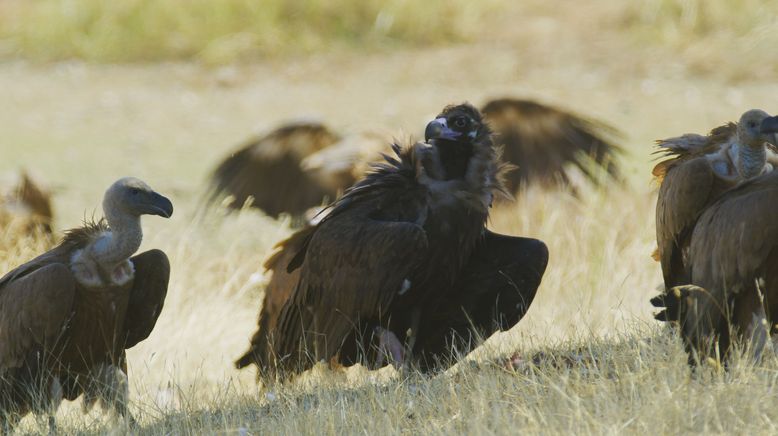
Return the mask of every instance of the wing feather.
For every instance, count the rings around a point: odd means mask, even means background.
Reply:
[[[25,359],[35,346],[51,345],[58,339],[72,310],[76,286],[74,278],[66,265],[58,263],[54,263],[39,268],[27,274],[5,282],[0,287],[0,376],[8,370],[22,365]]]
[[[162,310],[168,287],[170,272],[170,263],[165,253],[160,250],[154,249],[132,257],[131,260],[135,268],[135,278],[130,293],[124,327],[126,334],[125,349],[131,348],[150,335]]]

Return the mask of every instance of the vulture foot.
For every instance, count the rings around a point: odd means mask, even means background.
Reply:
[[[379,327],[375,327],[375,333],[379,340],[379,351],[376,365],[377,369],[383,366],[385,358],[391,358],[391,363],[397,368],[403,367],[405,351],[403,345],[394,333],[386,329]]]

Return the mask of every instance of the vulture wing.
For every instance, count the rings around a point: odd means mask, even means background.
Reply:
[[[160,250],[154,249],[130,258],[135,268],[135,277],[128,303],[125,321],[125,328],[127,335],[125,349],[131,348],[149,336],[155,325],[163,306],[167,291],[170,273],[170,265],[167,256]]]
[[[252,206],[260,209],[271,216],[276,217],[283,213],[298,215],[303,213],[309,208],[320,205],[325,198],[334,196],[335,192],[320,184],[315,178],[300,167],[300,163],[307,155],[323,149],[337,142],[339,137],[323,125],[310,123],[285,125],[257,139],[250,141],[222,162],[214,171],[211,177],[211,185],[208,203],[212,204],[228,196],[233,196],[231,207],[239,209],[251,198]]]
[[[364,321],[380,320],[385,316],[394,297],[411,286],[406,280],[418,265],[427,248],[426,233],[421,226],[425,220],[428,191],[417,179],[419,166],[412,148],[402,153],[395,146],[399,159],[387,157],[387,163],[376,167],[376,171],[351,189],[334,205],[333,209],[314,230],[302,250],[290,264],[290,271],[300,264],[300,279],[289,301],[282,309],[274,335],[272,349],[277,363],[285,369],[303,370],[319,359],[328,359],[336,355],[345,339]]]
[[[508,236],[486,231],[483,239],[470,259],[460,279],[447,299],[434,301],[426,307],[418,335],[416,352],[423,354],[422,364],[433,364],[437,356],[444,356],[452,349],[452,337],[461,342],[458,346],[459,351],[467,352],[477,345],[478,336],[487,338],[497,331],[507,330],[516,325],[528,310],[535,296],[548,262],[548,250],[544,242],[534,239]]]
[[[69,318],[72,309],[76,286],[75,280],[65,263],[52,263],[28,271],[24,274],[17,274],[12,271],[13,276],[0,279],[0,376],[10,369],[20,367],[33,349],[55,342]]]
[[[306,227],[276,245],[277,250],[264,264],[265,270],[272,272],[272,277],[266,288],[258,322],[258,329],[251,340],[250,349],[236,361],[236,367],[240,369],[253,363],[264,369],[271,363],[264,358],[268,355],[268,351],[265,347],[268,343],[267,337],[271,332],[275,332],[281,310],[287,304],[297,285],[300,275],[299,269],[288,272],[287,267],[295,256],[301,251],[316,227]]]
[[[497,142],[504,145],[503,159],[517,166],[518,170],[508,175],[507,188],[513,193],[517,192],[521,185],[537,183],[547,186],[552,186],[557,184],[568,185],[571,179],[567,171],[569,165],[579,168],[586,177],[596,184],[600,180],[591,170],[591,160],[616,179],[620,178],[616,160],[621,148],[609,141],[608,136],[617,136],[616,130],[600,122],[586,119],[564,111],[532,101],[506,98],[490,101],[481,110],[497,135]]]
[[[693,235],[690,254],[694,283],[711,291],[716,290],[737,292],[739,284],[747,286],[766,269],[770,272],[776,269],[778,265],[765,266],[765,261],[778,244],[778,172],[771,172],[744,183],[726,193],[700,217]]]
[[[656,228],[658,252],[663,274],[665,289],[690,283],[686,262],[686,255],[693,231],[699,217],[722,193],[734,185],[716,176],[708,160],[703,156],[682,163],[667,173],[660,188],[656,211]],[[666,299],[663,293],[651,300],[653,305],[667,308],[656,315],[657,320],[673,321],[678,319],[678,308],[674,303],[675,299]]]

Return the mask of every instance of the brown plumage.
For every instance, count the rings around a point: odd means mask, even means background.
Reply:
[[[496,134],[496,143],[504,148],[503,159],[517,166],[518,170],[509,174],[506,180],[506,186],[510,193],[517,193],[522,186],[540,185],[547,187],[569,186],[571,181],[569,169],[575,166],[590,182],[597,183],[602,179],[592,170],[598,165],[614,180],[620,179],[617,163],[618,156],[623,150],[609,139],[618,135],[616,130],[606,124],[530,100],[503,98],[487,102],[482,108],[482,112]]]
[[[306,157],[339,141],[341,137],[320,123],[292,123],[280,127],[263,136],[251,140],[220,163],[211,176],[211,185],[208,202],[214,203],[228,196],[232,198],[228,206],[235,209],[241,209],[248,200],[252,206],[273,217],[286,213],[297,216],[304,214],[309,208],[321,205],[323,201],[335,199],[337,190],[320,181],[311,173],[301,168],[301,161]]]
[[[703,213],[694,229],[689,254],[690,285],[675,287],[670,295],[677,300],[683,336],[691,354],[690,359],[702,358],[716,352],[712,345],[716,344],[721,357],[727,356],[732,340],[732,333],[751,342],[754,354],[758,355],[778,322],[778,204],[778,172],[772,172],[748,181],[726,193]],[[778,129],[778,117],[774,124]]]
[[[547,251],[541,241],[496,236],[483,228],[494,191],[500,188],[499,177],[502,169],[492,146],[491,133],[476,109],[467,104],[448,108],[428,126],[426,135],[431,145],[419,144],[403,150],[395,146],[396,157],[389,157],[334,204],[329,214],[316,226],[302,231],[285,242],[273,259],[289,266],[279,279],[286,286],[269,286],[264,305],[286,300],[276,319],[272,309],[262,309],[259,331],[253,336],[250,350],[235,363],[240,367],[258,363],[261,377],[271,376],[278,370],[286,374],[308,369],[317,360],[336,358],[346,365],[371,357],[381,363],[383,351],[374,347],[378,338],[404,344],[413,359],[429,369],[443,356],[452,335],[470,336],[470,324],[461,321],[476,311],[475,328],[489,331],[515,324],[523,315],[534,296],[547,260]],[[483,287],[474,286],[471,280],[481,276]],[[449,318],[437,318],[434,312],[449,313]],[[279,271],[277,263],[273,262],[274,280]],[[404,357],[394,352],[392,358]],[[503,311],[502,304],[511,304]]]
[[[141,244],[140,216],[146,214],[168,217],[172,214],[172,203],[138,179],[124,178],[113,184],[106,193],[103,203],[106,219],[69,231],[58,246],[0,277],[0,419],[6,430],[28,412],[54,414],[62,398],[72,400],[83,394],[86,410],[98,399],[129,418],[126,407],[127,393],[125,350],[148,337],[160,313],[166,293],[170,269],[167,257],[160,250],[153,250],[131,257]]]
[[[27,235],[31,236],[44,235],[50,235],[52,231],[53,212],[50,193],[33,180],[26,172],[22,171],[17,185],[0,198],[0,233],[13,236],[18,235]]]
[[[659,152],[669,157],[655,166],[653,173],[661,182],[656,209],[657,257],[661,264],[665,289],[689,283],[686,259],[693,229],[700,215],[722,194],[744,180],[772,170],[771,153],[767,151],[766,142],[775,140],[773,133],[760,133],[760,124],[770,115],[757,109],[745,112],[737,124],[729,123],[712,130],[708,136],[688,134],[675,138],[658,141]],[[656,316],[661,320],[677,320],[677,307],[673,304],[674,298],[664,301],[666,291],[651,300],[653,305],[667,308]]]

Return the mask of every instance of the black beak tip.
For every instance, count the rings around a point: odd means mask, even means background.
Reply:
[[[153,207],[155,213],[153,214],[166,218],[172,217],[174,209],[171,201],[167,198],[161,195],[157,194],[158,196]]]
[[[767,134],[778,133],[778,116],[774,116],[765,118],[762,122],[760,126],[760,133]]]

